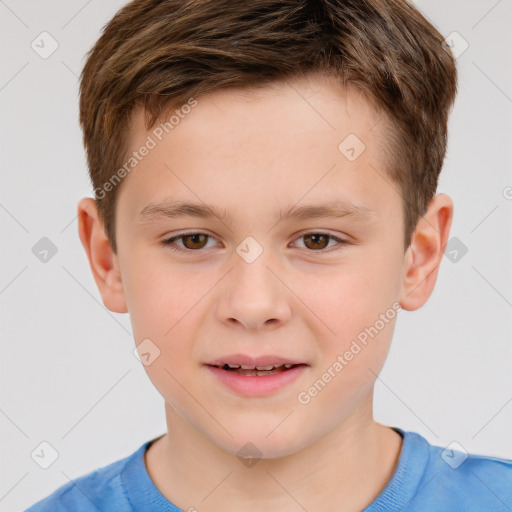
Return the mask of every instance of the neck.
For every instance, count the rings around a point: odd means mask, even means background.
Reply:
[[[166,403],[168,433],[153,443],[146,453],[146,465],[151,478],[161,493],[170,501],[183,510],[238,510],[251,511],[273,509],[284,511],[325,510],[361,510],[368,506],[386,486],[396,469],[403,440],[397,432],[374,421],[371,415],[371,395],[369,412],[354,414],[315,442],[286,457],[254,460],[245,464],[235,454],[225,451],[188,424]]]

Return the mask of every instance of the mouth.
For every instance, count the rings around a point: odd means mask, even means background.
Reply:
[[[248,397],[259,397],[268,396],[290,386],[306,372],[310,365],[293,359],[271,355],[256,357],[240,354],[233,354],[210,362],[204,365],[213,377],[227,389],[240,395]]]
[[[226,364],[214,365],[207,365],[209,366],[213,366],[225,371],[245,376],[256,376],[261,377],[274,375],[282,373],[292,369],[293,368],[299,366],[307,366],[303,363],[296,364],[292,363],[281,364],[260,366],[235,364],[231,363],[224,363]]]

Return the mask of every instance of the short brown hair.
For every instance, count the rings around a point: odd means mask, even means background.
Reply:
[[[146,113],[146,129],[151,129],[170,109],[204,93],[231,87],[262,87],[273,82],[317,72],[337,77],[343,85],[356,87],[378,109],[384,112],[391,128],[386,136],[392,141],[385,169],[402,196],[405,225],[404,242],[407,249],[419,218],[425,213],[429,202],[435,193],[447,146],[447,119],[456,95],[457,75],[454,58],[443,43],[443,37],[412,5],[402,0],[134,0],[119,11],[104,28],[102,35],[88,54],[80,81],[80,121],[83,131],[90,175],[100,216],[113,249],[117,253],[115,234],[115,205],[121,184],[103,188],[124,162],[130,116],[139,105]]]

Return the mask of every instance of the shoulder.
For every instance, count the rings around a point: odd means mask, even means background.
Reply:
[[[28,508],[25,512],[67,512],[72,510],[76,512],[96,512],[100,510],[116,510],[116,512],[128,512],[133,510],[126,495],[121,476],[124,467],[131,460],[143,449],[146,443],[129,456],[92,471],[69,482],[56,489],[53,493]]]
[[[428,462],[417,489],[415,499],[424,507],[428,505],[433,510],[453,510],[478,511],[484,510],[495,512],[508,511],[512,509],[512,460],[504,458],[468,453],[459,443],[452,443],[446,447],[431,445],[425,440],[428,446]]]

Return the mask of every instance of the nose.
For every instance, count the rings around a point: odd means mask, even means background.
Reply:
[[[233,256],[234,267],[227,275],[220,290],[220,294],[216,310],[217,317],[222,322],[231,326],[236,325],[252,330],[273,329],[287,322],[291,318],[290,292],[283,282],[283,271],[278,268],[264,252],[257,260],[250,263],[243,260],[236,252]]]

